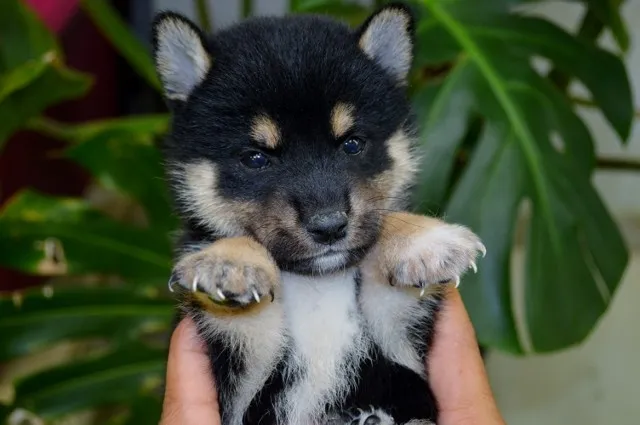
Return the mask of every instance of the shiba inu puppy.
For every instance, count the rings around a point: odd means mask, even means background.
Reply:
[[[174,119],[164,150],[168,177],[183,226],[171,286],[180,296],[183,314],[193,317],[209,350],[224,425],[429,424],[437,420],[437,403],[428,385],[425,366],[443,287],[456,283],[467,270],[474,269],[477,255],[485,250],[477,236],[465,227],[403,212],[420,158],[414,145],[415,123],[405,92],[413,51],[413,18],[409,8],[395,3],[379,9],[357,31],[326,17],[303,15],[274,18],[254,18],[207,37],[190,20],[173,13],[162,12],[154,21],[154,50],[156,66]]]

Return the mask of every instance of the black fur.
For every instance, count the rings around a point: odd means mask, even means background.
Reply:
[[[414,372],[387,359],[375,345],[369,354],[369,359],[361,364],[359,373],[360,379],[359,384],[354,390],[343,402],[336,406],[331,406],[328,410],[346,411],[354,415],[358,409],[365,410],[371,406],[382,409],[393,417],[397,423],[402,424],[416,418],[426,418],[435,419],[437,415],[437,403],[429,385]]]

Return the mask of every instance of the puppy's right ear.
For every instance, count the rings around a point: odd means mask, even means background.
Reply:
[[[211,66],[212,59],[206,47],[206,42],[203,33],[195,24],[185,17],[171,12],[163,12],[158,14],[153,23],[153,50],[156,69],[163,86],[165,97],[171,101],[186,101],[195,87],[203,81]]]

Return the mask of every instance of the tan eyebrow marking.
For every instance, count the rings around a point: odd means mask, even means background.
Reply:
[[[355,109],[353,105],[339,102],[334,107],[331,114],[331,124],[333,135],[337,138],[345,135],[350,130],[354,123],[354,111]]]
[[[279,128],[275,121],[265,114],[254,117],[250,133],[251,137],[269,149],[274,149],[278,146],[281,137]]]

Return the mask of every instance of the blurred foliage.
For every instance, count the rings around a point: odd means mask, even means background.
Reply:
[[[426,152],[415,202],[421,212],[445,215],[448,220],[468,224],[482,237],[489,251],[477,274],[466,276],[462,291],[482,345],[518,354],[559,350],[583,341],[604,313],[626,267],[628,254],[618,229],[591,182],[596,163],[594,141],[567,89],[573,80],[581,82],[592,95],[588,103],[598,108],[624,143],[628,138],[634,113],[628,78],[621,55],[629,46],[629,36],[619,13],[620,0],[574,0],[585,4],[584,18],[576,35],[522,11],[524,0],[413,0],[418,15],[416,57],[410,92],[422,126],[420,140]],[[164,285],[171,269],[171,232],[177,229],[163,181],[161,160],[156,143],[169,126],[169,115],[142,115],[70,126],[41,116],[47,107],[85,94],[92,78],[68,68],[54,37],[19,0],[3,0],[0,4],[0,146],[15,132],[25,127],[68,142],[63,154],[86,169],[102,189],[133,202],[143,211],[144,219],[133,222],[112,217],[85,198],[59,198],[24,190],[0,210],[0,265],[52,278],[45,287],[0,298],[0,361],[8,362],[48,350],[63,342],[90,343],[85,353],[62,364],[15,378],[15,394],[10,405],[0,405],[0,420],[17,408],[30,410],[48,422],[85,409],[118,406],[120,414],[95,419],[99,423],[144,425],[158,422],[167,335],[174,307]],[[82,7],[135,70],[154,89],[160,88],[149,55],[106,0],[83,0]],[[527,206],[523,323],[517,323],[510,254],[522,205]],[[335,0],[290,0],[291,11],[333,14],[356,26],[372,11],[354,2]],[[621,54],[612,53],[597,46],[597,39],[605,29],[612,32]],[[534,58],[545,58],[552,68],[547,72],[533,66]],[[243,1],[243,14],[252,12],[250,1]]]

